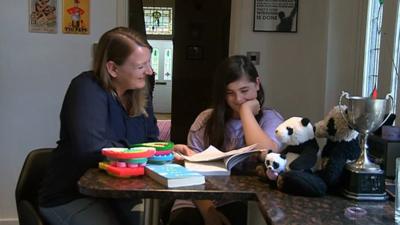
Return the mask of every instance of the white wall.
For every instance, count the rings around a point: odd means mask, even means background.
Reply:
[[[298,23],[298,33],[253,32],[253,1],[241,0],[232,0],[232,9],[231,24],[230,49],[230,54],[244,54],[248,51],[261,51],[260,64],[257,68],[261,76],[263,85],[266,90],[266,105],[276,108],[286,118],[293,116],[305,116],[315,122],[323,118],[324,114],[337,104],[341,89],[354,94],[357,82],[363,82],[356,80],[356,75],[363,73],[358,70],[361,57],[359,48],[363,41],[358,39],[362,28],[362,10],[358,8],[364,0],[299,0]]]
[[[366,22],[368,2],[361,0],[354,1],[342,0],[330,1],[329,8],[328,36],[327,47],[327,64],[325,88],[325,105],[324,103],[325,112],[330,110],[334,106],[338,104],[339,97],[342,91],[346,91],[351,95],[355,95],[362,96],[363,68]]]
[[[105,31],[116,25],[116,1],[100,0],[91,1],[91,22],[90,35],[66,35],[61,32],[61,24],[57,24],[59,29],[57,34],[28,33],[28,0],[9,0],[0,2],[0,108],[0,141],[1,145],[0,154],[0,169],[1,173],[0,186],[0,223],[9,220],[14,220],[17,216],[15,206],[14,190],[24,158],[29,150],[40,147],[52,147],[56,145],[59,131],[59,121],[58,117],[63,97],[68,84],[72,78],[82,71],[90,68],[91,62],[91,45],[98,40],[99,36]],[[58,9],[58,15],[61,22],[61,8]],[[58,1],[60,8],[63,1]]]

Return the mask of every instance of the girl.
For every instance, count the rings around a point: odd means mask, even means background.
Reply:
[[[240,148],[249,145],[257,143],[259,148],[268,149],[275,151],[279,150],[280,144],[275,137],[274,132],[276,128],[283,120],[282,116],[274,110],[262,108],[264,100],[264,93],[257,70],[251,62],[246,56],[236,55],[228,58],[220,64],[216,71],[213,92],[213,103],[211,108],[200,113],[191,127],[188,136],[188,148],[175,149],[186,155],[191,155],[204,150],[211,144],[220,149],[227,151]],[[245,203],[236,201],[222,201],[198,200],[193,202],[181,200],[177,200],[172,208],[170,218],[170,225],[190,224],[197,225],[213,225],[226,224],[239,225],[247,223],[247,207]],[[245,162],[233,168],[237,171],[242,171],[248,169]],[[259,156],[263,161],[264,154]]]

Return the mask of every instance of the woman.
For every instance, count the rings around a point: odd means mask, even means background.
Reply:
[[[126,28],[120,27],[106,32],[100,39],[94,56],[93,70],[82,73],[73,79],[66,93],[60,116],[61,124],[60,139],[57,147],[53,152],[49,171],[42,184],[39,196],[39,204],[41,213],[50,224],[99,224],[103,225],[120,224],[137,224],[139,217],[129,211],[139,201],[124,201],[120,200],[108,201],[81,195],[78,190],[77,182],[86,170],[92,167],[97,167],[99,161],[102,161],[101,149],[105,147],[126,147],[131,144],[158,140],[158,130],[152,107],[152,101],[147,80],[153,73],[150,63],[151,48],[146,39],[137,33]]]
[[[271,149],[278,152],[280,145],[276,139],[274,133],[275,129],[283,120],[279,113],[270,109],[262,109],[264,98],[264,93],[257,70],[251,62],[244,56],[238,55],[230,57],[221,63],[216,72],[215,76],[213,94],[213,104],[211,108],[200,113],[191,127],[188,136],[188,147],[191,149],[179,149],[181,153],[191,155],[204,150],[211,144],[220,149],[227,151],[240,148],[249,145],[257,143],[259,148]],[[205,225],[234,224],[247,224],[247,207],[245,203],[236,201],[221,202],[206,200],[191,201],[177,200],[172,208],[170,218],[170,225],[187,224]],[[235,167],[237,171],[246,170],[246,162]],[[266,156],[260,156],[261,160]]]

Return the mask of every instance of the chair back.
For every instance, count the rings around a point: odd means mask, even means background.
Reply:
[[[38,192],[42,181],[47,171],[51,156],[52,148],[41,148],[33,150],[28,154],[26,158],[19,176],[18,182],[16,187],[15,194],[16,201],[19,220],[20,225],[31,224],[44,224],[42,220],[38,211]]]
[[[164,141],[169,141],[170,139],[171,121],[172,120],[157,120],[157,125],[159,129],[159,135],[158,139]]]

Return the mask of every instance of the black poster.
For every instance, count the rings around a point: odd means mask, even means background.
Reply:
[[[298,0],[255,0],[254,5],[254,23],[253,30],[256,31],[279,32],[297,32],[297,24],[298,4]]]

